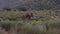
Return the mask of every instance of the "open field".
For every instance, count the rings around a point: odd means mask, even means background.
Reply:
[[[39,11],[0,11],[0,32],[2,34],[60,34],[60,10],[43,10]],[[33,18],[32,16],[31,20],[25,19],[26,20],[22,20],[20,16],[25,13],[27,12],[30,13],[32,12],[33,14]],[[7,27],[4,27],[8,29],[8,31],[6,31],[6,30],[1,28],[2,27],[5,26]],[[5,33],[2,33],[3,32]]]

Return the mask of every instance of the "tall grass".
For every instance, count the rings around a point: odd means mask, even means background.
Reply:
[[[59,18],[51,18],[52,14],[53,16],[57,14],[58,13],[54,13],[56,12],[52,10],[46,10],[44,11],[34,11],[36,12],[32,11],[30,12],[33,12],[34,15],[33,20],[27,20],[29,19],[24,20],[24,21],[20,19],[20,15],[23,15],[21,14],[26,13],[24,12],[20,11],[22,12],[16,11],[17,12],[12,11],[8,12],[7,11],[3,12],[0,12],[0,26],[4,25],[7,26],[5,25],[10,24],[11,25],[10,32],[9,30],[8,34],[59,34],[60,32],[59,33],[60,29],[59,27],[60,25],[60,16],[58,14]],[[45,18],[40,18],[40,16],[43,16]],[[34,17],[37,15],[37,17],[35,19]],[[25,11],[28,12],[30,11]],[[48,31],[47,29],[48,26]],[[1,31],[3,32],[2,29]],[[50,14],[50,12],[51,12],[51,13]],[[8,27],[9,27],[9,26],[8,25]]]

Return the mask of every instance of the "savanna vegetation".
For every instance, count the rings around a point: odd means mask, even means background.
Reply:
[[[34,11],[36,10],[30,11],[31,10],[27,11],[19,11],[15,10],[17,11],[0,11],[0,34],[60,34],[60,10],[46,10]],[[28,20],[28,15],[27,18],[22,20],[21,18],[23,18],[21,16],[26,13],[33,13],[33,17],[29,19]],[[24,15],[23,19],[25,17]]]

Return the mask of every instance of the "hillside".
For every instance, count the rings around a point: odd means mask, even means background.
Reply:
[[[0,0],[0,8],[6,8],[4,7],[13,8],[25,8],[30,9],[28,8],[37,10],[44,9],[60,9],[60,0]]]

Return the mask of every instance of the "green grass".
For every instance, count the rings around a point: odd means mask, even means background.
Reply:
[[[53,27],[55,24],[59,24],[60,22],[60,15],[58,14],[60,14],[59,10],[45,10],[41,11],[26,11],[26,12],[30,12],[28,13],[33,12],[34,16],[38,15],[36,16],[38,17],[34,20],[27,20],[27,19],[24,21],[20,19],[20,16],[24,13],[26,13],[24,12],[20,11],[22,12],[17,11],[13,12],[15,11],[8,11],[10,12],[4,11],[6,12],[0,12],[0,26],[3,24],[11,24],[11,27],[10,34],[17,34],[15,33],[20,34],[59,34],[60,32],[59,33],[60,29],[53,28],[54,29],[56,30],[52,30],[52,25]],[[59,18],[51,18],[51,16],[55,16],[53,15],[58,15]],[[46,29],[46,22],[49,28],[48,32]],[[38,18],[39,16],[44,16],[45,18],[41,19],[43,18]],[[19,30],[18,32],[16,31]],[[56,12],[57,11],[59,12]],[[58,25],[56,25],[56,26],[57,26]]]

